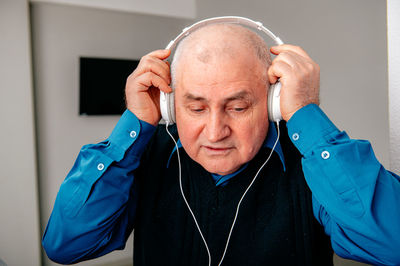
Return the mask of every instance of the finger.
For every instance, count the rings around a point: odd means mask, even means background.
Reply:
[[[152,72],[147,72],[142,75],[136,78],[135,81],[138,85],[138,91],[146,91],[152,86],[157,88],[166,93],[168,93],[172,92],[172,90],[169,86],[167,82],[161,77],[157,75]]]
[[[285,73],[287,73],[291,71],[291,66],[283,61],[274,62],[276,61],[274,61],[271,65],[268,70],[268,78],[270,83],[273,84],[279,79],[283,77]]]
[[[139,76],[146,72],[152,72],[160,76],[166,80],[167,80],[169,84],[171,79],[170,76],[170,68],[168,64],[166,62],[154,57],[146,57],[142,58],[140,63],[136,70],[132,73],[134,78],[135,77]]]
[[[281,53],[286,51],[290,51],[300,55],[306,58],[310,58],[309,56],[301,47],[293,45],[287,44],[281,44],[283,45],[276,46],[272,46],[270,49],[271,53],[277,55]]]
[[[310,60],[292,51],[285,51],[281,53],[272,61],[279,62],[277,61],[282,61],[286,63],[295,69],[302,65],[306,64],[311,61]]]
[[[161,50],[156,50],[151,52],[144,56],[149,56],[158,58],[162,60],[164,60],[169,57],[169,56],[171,53],[171,51],[167,49],[159,49]]]
[[[279,77],[279,76],[276,75],[272,68],[272,64],[268,69],[267,73],[268,79],[270,83],[271,84],[272,84],[276,83]]]

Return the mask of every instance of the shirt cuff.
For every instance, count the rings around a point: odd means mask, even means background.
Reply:
[[[118,147],[119,152],[117,152],[118,156],[114,159],[119,162],[123,157],[126,151],[135,143],[135,152],[138,156],[143,152],[146,146],[153,134],[156,129],[156,127],[144,121],[140,120],[130,111],[126,110],[121,117],[111,134],[108,140],[113,147]]]
[[[296,147],[302,155],[306,154],[316,145],[323,143],[329,143],[332,139],[333,133],[338,133],[339,131],[335,125],[331,121],[320,108],[320,107],[315,104],[309,104],[296,112],[287,123],[288,133],[291,140]]]

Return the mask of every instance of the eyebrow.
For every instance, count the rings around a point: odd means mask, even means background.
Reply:
[[[224,102],[227,102],[236,100],[249,99],[250,97],[250,93],[246,91],[240,91],[232,95],[225,99],[224,98]],[[201,101],[207,102],[209,101],[205,98],[204,97],[195,95],[191,93],[187,93],[183,96],[186,100]]]

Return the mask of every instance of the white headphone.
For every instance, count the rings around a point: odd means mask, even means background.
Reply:
[[[181,33],[173,40],[169,43],[165,49],[168,49],[172,51],[180,41],[196,30],[207,25],[213,24],[224,23],[244,25],[245,26],[256,29],[266,34],[273,39],[276,44],[279,45],[283,44],[282,40],[265,27],[263,26],[261,22],[257,22],[247,18],[235,16],[225,16],[221,17],[216,17],[203,20],[183,29]],[[275,122],[282,120],[280,109],[280,95],[281,85],[279,81],[274,84],[271,84],[268,94],[268,112],[269,120]],[[176,123],[175,114],[174,92],[166,93],[160,91],[160,107],[162,118],[170,125]]]

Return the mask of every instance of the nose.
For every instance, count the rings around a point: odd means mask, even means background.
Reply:
[[[206,130],[207,138],[210,143],[213,143],[218,142],[223,140],[230,135],[231,131],[227,119],[222,112],[214,111],[215,112],[210,112],[209,118],[206,125]]]

